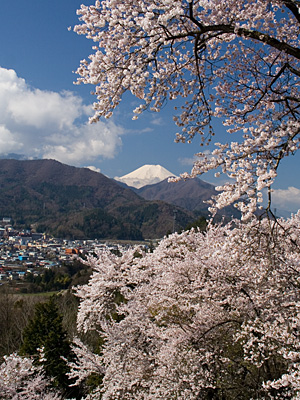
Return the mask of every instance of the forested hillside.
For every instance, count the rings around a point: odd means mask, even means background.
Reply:
[[[145,238],[160,238],[173,229],[173,222],[174,210],[176,210],[178,229],[183,228],[194,219],[194,215],[177,207],[158,201],[146,201],[128,188],[124,188],[112,180],[99,173],[83,168],[72,167],[53,160],[42,160],[22,161],[12,160],[0,160],[0,216],[12,218],[15,224],[26,227],[33,226],[37,231],[46,232],[58,237],[82,239],[91,238],[109,238],[139,240]]]

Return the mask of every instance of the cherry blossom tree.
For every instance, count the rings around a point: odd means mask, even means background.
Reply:
[[[206,232],[192,230],[165,238],[152,253],[145,253],[140,249],[128,249],[121,257],[104,250],[88,260],[95,270],[89,283],[77,289],[77,295],[80,299],[78,318],[78,330],[84,332],[94,330],[104,342],[102,350],[97,355],[79,340],[74,343],[74,351],[78,356],[71,373],[78,383],[84,381],[91,373],[103,376],[103,384],[86,398],[98,399],[101,393],[104,400],[143,399],[223,399],[300,399],[300,340],[299,286],[300,258],[300,213],[287,220],[272,221],[265,219],[259,221],[255,219],[246,224],[236,221],[232,224],[224,226],[210,226]]]
[[[276,177],[279,164],[284,157],[294,153],[299,147],[299,107],[300,55],[299,42],[300,0],[159,0],[153,1],[119,0],[102,0],[89,7],[82,5],[78,13],[82,22],[73,29],[95,42],[94,51],[87,60],[82,60],[77,72],[80,76],[77,82],[95,85],[94,93],[97,97],[93,122],[104,116],[109,118],[127,90],[142,101],[134,111],[134,119],[148,107],[157,113],[168,100],[182,99],[182,105],[173,117],[181,131],[177,134],[177,141],[190,141],[197,133],[201,135],[202,145],[210,143],[214,134],[213,121],[219,117],[231,136],[226,143],[215,143],[215,149],[209,157],[201,152],[190,175],[186,174],[182,177],[194,176],[219,168],[217,172],[226,174],[234,181],[219,188],[222,192],[217,196],[215,206],[221,208],[236,200],[246,220],[262,200],[262,189],[270,187]],[[247,203],[240,200],[245,196]]]
[[[98,376],[98,385],[85,399],[122,400],[167,400],[300,399],[300,212],[286,220],[256,219],[253,214],[262,198],[262,189],[268,188],[271,202],[271,187],[282,159],[299,149],[299,105],[300,57],[299,42],[300,0],[123,0],[102,0],[89,7],[84,6],[78,11],[81,21],[73,30],[95,41],[94,53],[80,64],[78,82],[94,84],[96,96],[94,122],[103,117],[109,118],[127,90],[142,101],[134,111],[134,119],[148,107],[156,113],[170,100],[183,101],[173,117],[180,130],[176,141],[190,141],[199,133],[202,145],[210,143],[214,134],[214,120],[220,117],[231,138],[227,143],[215,143],[215,149],[208,158],[202,152],[191,173],[182,177],[195,176],[212,169],[225,174],[234,181],[222,186],[213,206],[218,209],[236,200],[246,222],[236,221],[226,225],[209,225],[205,232],[191,230],[164,238],[152,253],[137,247],[113,254],[108,250],[103,250],[87,261],[94,271],[88,284],[75,289],[80,302],[77,319],[79,333],[95,332],[102,346],[97,352],[77,337],[73,343],[74,360],[69,363],[69,376],[75,386],[85,384],[91,376]],[[12,354],[1,366],[0,387],[9,399],[23,392],[25,399],[36,379],[43,380],[42,372],[36,370],[29,359],[18,359]],[[18,371],[17,384],[13,386],[14,368]],[[22,376],[27,376],[31,386],[26,386]]]
[[[78,358],[70,364],[70,375],[79,385],[92,374],[98,374],[102,381],[86,399],[122,400],[179,399],[300,399],[299,296],[299,274],[300,258],[299,245],[300,213],[287,220],[256,219],[253,215],[262,199],[262,189],[269,190],[269,212],[271,204],[271,187],[282,159],[299,150],[299,112],[300,53],[299,46],[300,0],[123,0],[102,0],[89,7],[83,5],[78,12],[81,22],[74,30],[95,42],[94,51],[88,59],[80,62],[78,83],[94,84],[96,97],[94,123],[102,117],[109,118],[127,91],[140,99],[140,104],[134,111],[134,119],[147,108],[158,113],[167,101],[176,101],[174,120],[178,127],[177,141],[190,141],[199,133],[202,145],[210,144],[214,135],[214,121],[219,117],[230,136],[228,143],[216,143],[210,157],[200,152],[191,174],[184,174],[183,179],[212,170],[229,175],[231,182],[219,188],[221,193],[215,198],[214,209],[236,202],[247,222],[234,221],[224,226],[210,225],[205,232],[192,230],[163,239],[153,253],[134,248],[117,255],[104,250],[88,260],[94,271],[88,284],[76,289],[80,304],[78,314],[78,330],[84,333],[95,331],[103,345],[101,351],[96,353],[79,339],[74,340],[73,350]]]
[[[57,400],[61,399],[61,396],[50,388],[50,382],[45,377],[41,368],[42,367],[36,367],[33,363],[33,359],[19,356],[15,353],[8,356],[4,356],[4,360],[0,367],[0,385],[1,399],[6,400]]]

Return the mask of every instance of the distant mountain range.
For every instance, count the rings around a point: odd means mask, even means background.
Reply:
[[[208,216],[208,206],[204,201],[210,198],[215,192],[214,186],[198,179],[169,183],[164,175],[175,176],[160,166],[146,166],[135,171],[131,174],[139,188],[130,187],[122,182],[118,182],[88,168],[78,168],[66,165],[54,160],[28,160],[0,159],[0,218],[9,217],[19,226],[28,228],[32,225],[38,231],[47,232],[57,237],[76,239],[98,238],[103,239],[128,239],[135,240],[160,238],[174,229],[178,230],[183,229],[200,216]],[[227,209],[223,214],[229,217],[236,215],[236,211],[233,207]],[[144,186],[144,182],[159,182]]]
[[[166,179],[154,185],[148,185],[135,190],[136,193],[148,200],[161,200],[173,204],[191,211],[207,213],[208,204],[204,202],[210,199],[212,195],[216,195],[216,191],[214,186],[197,178],[185,180],[175,182],[170,182]]]
[[[119,178],[115,178],[120,182],[128,186],[140,196],[147,200],[160,200],[177,206],[203,216],[209,217],[207,200],[218,193],[213,185],[206,182],[198,178],[183,180],[176,182],[168,182],[168,177],[175,177],[176,175],[159,165],[145,165],[128,174]],[[240,214],[235,207],[229,206],[219,212],[219,215],[225,216],[229,218],[234,217],[239,218]]]
[[[30,227],[33,223],[36,230],[48,232],[58,237],[71,238],[104,238],[127,239],[158,238],[173,230],[174,222],[174,213],[176,209],[176,229],[183,228],[196,217],[191,212],[161,201],[148,201],[138,195],[129,188],[123,187],[115,181],[87,168],[77,168],[62,164],[53,160],[27,160],[1,159],[0,164],[0,217],[11,217],[18,226]]]

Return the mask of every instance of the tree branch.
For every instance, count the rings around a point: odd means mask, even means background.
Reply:
[[[299,23],[300,23],[300,16],[299,9],[296,2],[292,0],[284,0],[283,2],[287,8],[291,11]],[[299,2],[298,3],[299,5]]]

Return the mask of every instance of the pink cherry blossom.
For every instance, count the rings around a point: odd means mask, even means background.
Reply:
[[[44,376],[41,367],[34,366],[32,359],[20,356],[15,353],[8,356],[4,356],[4,360],[0,367],[0,387],[1,399],[8,400],[58,400],[62,398],[59,394],[54,392],[54,390],[50,389],[50,383]]]
[[[72,376],[81,380],[93,371],[104,375],[103,383],[88,399],[98,399],[100,391],[104,399],[180,399],[233,398],[284,398],[295,399],[300,397],[299,363],[300,351],[299,337],[300,323],[299,283],[300,261],[300,213],[287,220],[270,221],[266,219],[243,223],[237,221],[225,226],[210,226],[206,233],[193,231],[173,235],[161,241],[153,253],[145,253],[139,248],[127,250],[119,257],[103,250],[87,261],[95,269],[89,283],[76,290],[80,301],[78,316],[78,330],[86,332],[93,329],[105,341],[100,355],[95,355],[78,340],[73,348],[78,357],[73,366]]]

